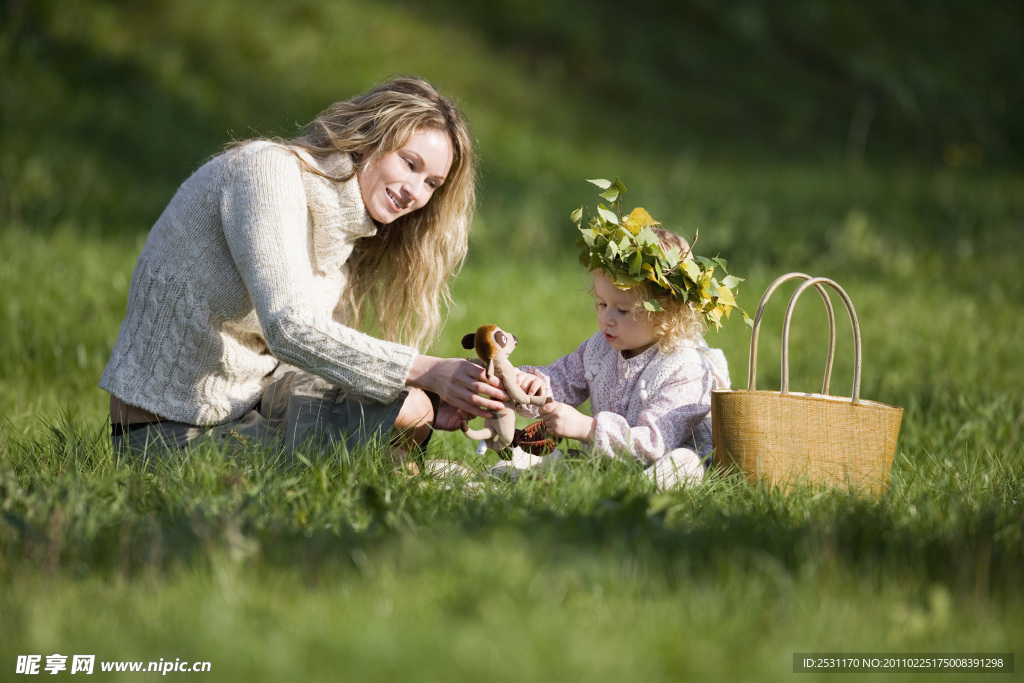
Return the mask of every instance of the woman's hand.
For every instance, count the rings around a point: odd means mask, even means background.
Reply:
[[[586,444],[590,443],[596,427],[596,420],[580,412],[567,404],[553,401],[539,407],[538,409],[547,431],[560,437],[575,439]]]
[[[504,408],[502,401],[510,400],[508,396],[500,386],[500,378],[494,377],[488,382],[484,369],[469,361],[461,359],[445,359],[429,356],[419,355],[415,359],[405,384],[438,394],[443,402],[472,416],[493,417],[494,413]]]

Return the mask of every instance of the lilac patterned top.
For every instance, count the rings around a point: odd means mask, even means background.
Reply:
[[[576,407],[590,398],[591,412],[597,422],[592,448],[606,457],[628,454],[647,467],[674,449],[682,447],[692,448],[703,456],[711,451],[710,403],[712,390],[729,386],[728,370],[724,355],[718,349],[710,349],[701,337],[670,353],[663,353],[657,345],[627,360],[598,332],[570,354],[545,367],[523,366],[519,370],[541,377],[554,399]],[[538,416],[536,407],[520,406],[518,412],[530,418]]]

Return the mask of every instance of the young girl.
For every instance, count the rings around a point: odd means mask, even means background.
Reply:
[[[630,456],[644,465],[648,475],[662,488],[701,480],[711,448],[710,400],[713,389],[730,387],[727,365],[722,351],[709,348],[702,335],[704,322],[694,305],[646,280],[628,289],[617,287],[605,268],[593,271],[593,287],[600,330],[571,353],[546,367],[521,366],[520,384],[530,393],[547,392],[555,401],[537,408],[524,406],[519,411],[528,417],[542,417],[547,432],[589,445],[594,453],[608,457]],[[673,250],[689,258],[687,241],[665,230],[651,227],[664,255]],[[575,408],[589,398],[593,416],[585,415]],[[610,264],[609,270],[629,266]]]

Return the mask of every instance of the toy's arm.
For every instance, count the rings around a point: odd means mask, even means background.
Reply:
[[[551,400],[551,396],[541,395],[537,395],[531,396],[525,393],[515,380],[517,371],[509,361],[505,360],[496,364],[496,369],[502,380],[503,386],[511,398],[517,403],[538,406],[543,405]]]
[[[526,371],[522,368],[518,368],[518,373],[515,381],[520,384],[520,388],[528,395],[534,395],[547,396],[554,400],[554,395],[547,377],[533,372]],[[539,407],[529,404],[519,403],[515,405],[515,410],[518,415],[532,419],[540,418]]]

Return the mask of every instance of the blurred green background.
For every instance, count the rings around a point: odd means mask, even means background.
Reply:
[[[619,176],[629,189],[625,207],[642,205],[669,227],[699,238],[697,252],[726,257],[733,273],[745,279],[739,302],[750,311],[771,277],[794,270],[830,275],[850,289],[865,319],[866,395],[902,405],[945,391],[1017,387],[1015,345],[985,346],[984,340],[1019,333],[1024,288],[1017,272],[1024,214],[1024,95],[1017,73],[1024,60],[1024,5],[1017,1],[711,2],[497,0],[489,3],[426,0],[243,2],[239,0],[4,0],[0,10],[0,286],[8,294],[0,299],[0,410],[17,424],[64,404],[102,420],[104,398],[95,385],[116,336],[132,265],[146,233],[180,182],[229,140],[259,135],[290,136],[325,107],[397,74],[422,74],[459,102],[471,121],[481,163],[479,204],[466,271],[456,285],[456,308],[435,353],[461,354],[457,339],[480,323],[498,321],[524,335],[518,362],[545,363],[591,334],[593,323],[575,258],[570,211],[595,199],[584,178]],[[737,386],[744,386],[747,336],[741,325],[731,325],[711,340],[726,350]],[[480,292],[482,280],[498,281],[510,294],[497,304]],[[767,368],[766,382],[777,382],[777,369]]]
[[[323,108],[397,74],[422,74],[460,102],[474,125],[482,161],[481,222],[519,228],[526,246],[550,246],[547,231],[569,231],[562,216],[581,202],[581,177],[615,173],[649,183],[630,198],[664,210],[666,223],[688,207],[725,210],[724,202],[691,189],[703,165],[757,167],[762,186],[793,163],[824,162],[969,170],[1019,168],[1024,150],[1024,91],[1019,87],[1024,9],[1018,1],[757,2],[753,0],[656,2],[498,0],[486,3],[431,0],[300,0],[253,5],[236,0],[32,0],[4,0],[0,38],[2,81],[0,222],[48,230],[67,222],[106,235],[132,236],[148,228],[182,178],[230,138],[293,133]]]
[[[0,35],[0,228],[5,234],[0,285],[13,294],[2,303],[8,378],[36,387],[54,374],[74,389],[53,397],[92,410],[95,382],[113,343],[131,267],[142,239],[181,181],[228,140],[260,135],[291,135],[326,106],[397,74],[421,74],[460,102],[472,124],[481,164],[479,201],[467,271],[458,285],[453,325],[434,351],[457,354],[460,334],[493,318],[526,334],[519,362],[545,362],[588,335],[593,324],[577,278],[569,211],[594,199],[587,177],[621,176],[630,189],[625,206],[641,206],[688,237],[699,231],[698,253],[726,256],[734,273],[747,278],[739,302],[750,310],[771,276],[795,269],[830,275],[854,290],[869,319],[865,336],[880,336],[882,361],[901,357],[894,383],[866,373],[881,398],[902,404],[914,390],[932,386],[958,348],[942,345],[928,368],[891,336],[951,335],[974,315],[983,327],[1022,303],[1017,251],[1005,247],[1021,237],[1024,92],[1015,81],[1024,59],[1024,7],[1018,2],[635,2],[587,2],[301,1],[254,6],[237,0],[6,1]],[[737,380],[743,376],[745,331],[728,329],[713,340],[727,350]],[[1005,351],[971,356],[989,382],[1007,381]],[[510,296],[498,305],[479,294],[479,273],[508,287]],[[22,398],[6,415],[44,410]],[[563,334],[549,335],[544,321],[560,322]]]
[[[1020,275],[1024,228],[1024,4],[1017,0],[712,1],[418,0],[0,0],[0,672],[26,653],[95,652],[102,657],[210,659],[220,680],[413,680],[792,680],[792,652],[1010,652],[1022,642],[1024,387],[1024,281]],[[458,101],[471,120],[481,164],[478,211],[448,326],[433,352],[463,355],[458,339],[481,323],[496,321],[520,336],[517,363],[547,363],[593,333],[595,322],[568,214],[596,197],[586,178],[619,176],[628,188],[625,207],[643,206],[670,228],[698,239],[697,252],[727,258],[748,312],[774,276],[796,270],[836,278],[857,304],[865,346],[862,396],[906,409],[887,495],[878,501],[809,489],[787,494],[712,476],[700,487],[659,494],[628,462],[579,467],[558,476],[475,488],[396,473],[377,458],[334,454],[300,465],[203,451],[155,468],[117,461],[110,450],[106,395],[97,385],[123,317],[130,273],[148,230],[182,180],[232,138],[294,134],[321,109],[397,74],[422,74]],[[792,389],[817,391],[826,341],[820,302],[801,303],[792,341]],[[707,340],[726,352],[735,387],[746,387],[749,332],[734,319]],[[758,388],[778,388],[782,294],[762,331]],[[842,320],[832,392],[849,396],[852,365],[849,325]],[[474,466],[472,441],[442,433],[430,447]]]

